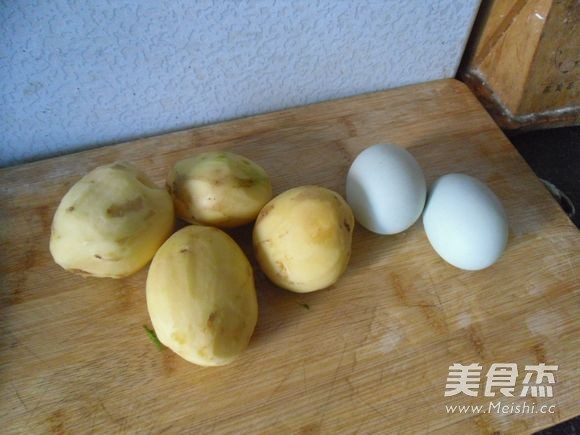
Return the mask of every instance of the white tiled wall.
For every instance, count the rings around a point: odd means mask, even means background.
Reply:
[[[152,0],[18,1],[0,0],[0,165],[6,165],[113,142],[339,97],[454,76],[480,0],[244,0],[236,1]]]

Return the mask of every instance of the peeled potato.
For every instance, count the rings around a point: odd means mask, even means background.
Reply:
[[[173,198],[176,212],[179,217],[187,222],[215,226],[222,228],[231,228],[252,222],[256,217],[261,209],[272,197],[272,187],[267,174],[260,166],[245,157],[229,152],[208,152],[177,162],[170,172],[167,181],[168,188]]]
[[[146,286],[147,306],[157,337],[163,344],[188,361],[203,366],[214,366],[228,364],[246,348],[257,322],[257,302],[252,269],[246,257],[238,245],[225,233],[217,228],[202,226],[188,226],[173,234],[163,245],[156,254],[149,269]]]
[[[50,242],[50,251],[55,262],[65,269],[84,275],[117,278],[125,277],[139,270],[149,262],[157,250],[170,234],[174,224],[174,213],[170,195],[163,189],[157,188],[145,174],[127,162],[117,162],[109,165],[97,167],[72,186],[62,199],[53,218]]]
[[[340,195],[330,190],[317,186],[304,186],[291,189],[277,196],[264,207],[258,216],[254,227],[253,240],[257,260],[261,268],[271,281],[282,288],[300,293],[316,291],[327,287],[335,283],[345,270],[350,258],[352,234],[354,226],[354,218],[351,209]]]

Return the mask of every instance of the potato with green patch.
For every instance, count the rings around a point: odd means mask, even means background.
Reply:
[[[174,213],[171,197],[164,189],[156,187],[145,174],[127,162],[117,162],[112,164],[97,167],[72,186],[62,199],[53,218],[50,242],[50,251],[55,262],[65,269],[87,276],[121,278],[132,274],[140,269],[150,261],[156,251],[169,236],[174,227]]]
[[[340,195],[330,190],[317,186],[304,186],[291,189],[277,196],[262,209],[254,225],[253,242],[257,260],[261,268],[271,281],[285,289],[302,293],[323,289],[335,283],[346,269],[350,258],[354,218],[351,209]]]
[[[229,364],[247,347],[257,321],[258,308],[252,268],[240,247],[225,233],[217,228],[195,225],[183,228],[170,237],[157,252],[150,266],[146,286],[147,306],[156,335],[160,342],[188,361],[203,366],[215,366]]]
[[[256,217],[261,209],[272,197],[272,187],[267,173],[258,165],[245,157],[229,152],[207,152],[177,162],[169,173],[167,181],[167,187],[173,198],[176,212],[179,217],[189,223],[197,223],[224,228],[230,228],[243,225],[252,222]]]

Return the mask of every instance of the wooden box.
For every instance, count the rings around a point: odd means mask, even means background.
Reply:
[[[501,127],[509,128],[572,125],[580,122],[580,27],[580,2],[576,0],[491,0],[483,3],[478,17],[460,76],[476,93]]]

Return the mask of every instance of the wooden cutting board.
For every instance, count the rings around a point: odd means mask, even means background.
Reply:
[[[451,79],[308,106],[169,134],[0,170],[0,284],[1,288],[0,423],[3,432],[40,433],[130,432],[249,433],[438,432],[446,433],[530,432],[580,414],[579,276],[580,234],[464,85]],[[157,351],[142,327],[150,324],[144,297],[146,269],[124,280],[84,278],[63,271],[53,263],[48,250],[51,219],[61,197],[73,183],[93,167],[120,159],[133,162],[161,184],[174,161],[208,149],[229,149],[255,160],[271,174],[276,194],[297,185],[318,184],[344,194],[346,172],[355,155],[369,145],[388,141],[407,147],[423,167],[429,183],[444,173],[463,172],[485,181],[500,196],[509,217],[510,237],[506,253],[495,266],[475,273],[451,268],[431,249],[420,222],[398,236],[379,236],[357,227],[354,234],[352,258],[348,271],[333,288],[306,295],[294,294],[275,287],[256,269],[260,316],[250,347],[233,365],[217,368],[202,368],[189,364],[168,350]],[[483,396],[483,382],[477,398],[464,395],[443,397],[449,365],[481,363],[484,375],[492,363],[538,364],[559,364],[553,398],[525,399],[528,404],[555,405],[553,414],[447,413],[446,405],[488,405],[491,399]],[[251,227],[231,232],[253,261],[250,241]],[[523,399],[498,396],[495,401],[522,403]]]

